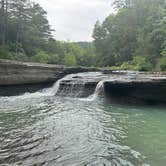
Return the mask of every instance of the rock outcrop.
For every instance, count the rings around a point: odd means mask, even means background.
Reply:
[[[107,78],[107,75],[103,74],[100,72],[90,72],[86,73],[82,73],[74,74],[69,75],[61,80],[59,84],[59,88],[57,94],[58,95],[68,96],[75,97],[87,97],[93,94],[94,93],[98,83],[102,80]]]
[[[94,71],[100,70],[95,68],[77,67],[66,67],[58,65],[45,64],[35,63],[28,63],[15,61],[7,60],[0,59],[0,96],[5,96],[18,95],[22,94],[26,92],[34,92],[44,88],[50,86],[59,79],[60,79],[66,75],[76,73]]]
[[[162,103],[166,104],[166,73],[147,73],[119,71],[101,70],[103,69],[80,67],[66,67],[62,66],[45,64],[33,63],[26,63],[14,61],[6,60],[0,60],[0,96],[16,95],[21,94],[25,92],[33,92],[51,85],[57,80],[62,78],[66,75],[79,73],[88,72],[100,71],[102,73],[89,73],[73,75],[69,75],[66,79],[61,80],[58,93],[62,93],[66,95],[73,95],[77,94],[78,97],[85,97],[93,93],[98,83],[102,80],[105,96],[112,101],[118,102],[129,103],[144,103],[153,104]]]
[[[31,63],[17,62],[19,61],[2,60],[1,58],[0,63],[0,86],[9,85],[21,85],[30,84],[49,83],[54,82],[60,78],[68,74],[75,73],[92,71],[96,71],[98,69],[93,68],[77,67],[67,67],[55,65],[47,64]]]
[[[156,104],[161,103],[166,104],[166,75],[163,73],[156,73],[152,74],[148,73],[134,73],[136,74],[127,75],[123,74],[118,77],[114,77],[104,82],[104,90],[107,97],[112,101],[124,103],[137,103]]]

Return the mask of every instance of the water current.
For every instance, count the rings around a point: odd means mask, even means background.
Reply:
[[[102,81],[99,82],[94,93],[90,96],[85,98],[81,98],[78,96],[57,95],[61,80],[62,81],[71,78],[71,75],[56,82],[52,87],[33,93],[27,93],[20,96],[8,97],[0,97],[0,165],[5,166],[88,166],[166,166],[166,108],[144,106],[127,106],[114,104],[105,100],[103,96],[98,95],[102,88]],[[91,77],[90,73],[88,77]]]

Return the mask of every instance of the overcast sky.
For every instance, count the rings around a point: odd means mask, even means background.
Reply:
[[[94,25],[97,20],[103,21],[105,17],[109,15],[112,11],[112,9],[111,4],[112,0],[33,0],[38,3],[47,11],[48,15],[48,19],[52,28],[56,30],[55,34],[55,38],[58,40],[82,41],[89,41],[93,39],[91,37],[92,35]]]

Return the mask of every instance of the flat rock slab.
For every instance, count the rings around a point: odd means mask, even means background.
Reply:
[[[91,95],[95,92],[95,89],[98,83],[102,80],[107,78],[108,76],[99,72],[86,72],[82,73],[74,74],[69,75],[61,80],[60,82],[59,89],[57,93],[58,95],[80,97],[87,97]]]
[[[161,73],[148,74],[144,73],[136,73],[138,74],[129,75],[125,75],[125,74],[118,77],[119,76],[113,75],[115,76],[110,76],[110,78],[104,82],[104,89],[106,96],[108,96],[112,101],[133,103],[140,102],[150,104],[154,104],[161,103],[166,104],[166,75]]]
[[[7,60],[0,59],[0,86],[9,85],[19,85],[30,84],[47,83],[54,82],[66,75],[68,74],[75,73],[83,72],[94,71],[99,70],[95,68],[77,67],[66,67],[58,65],[45,64],[35,63],[28,63],[15,61]]]
[[[23,93],[25,87],[25,92],[31,88],[25,86],[29,85],[41,85],[36,87],[36,90],[44,87],[43,84],[50,84],[55,82],[60,79],[69,74],[73,74],[60,81],[60,85],[59,92],[63,91],[67,94],[69,93],[65,91],[66,87],[70,90],[72,89],[74,93],[80,91],[80,92],[86,90],[88,95],[94,92],[97,84],[101,81],[103,82],[104,90],[105,93],[112,101],[115,100],[119,102],[135,102],[139,101],[152,104],[157,103],[162,103],[166,104],[166,73],[150,73],[127,71],[114,71],[102,69],[95,68],[77,67],[66,67],[58,65],[45,64],[33,63],[27,63],[15,61],[5,60],[0,60],[0,96],[2,91],[2,95],[11,95],[6,92],[10,92],[10,88],[12,89],[16,89],[17,93],[20,89],[24,89],[20,92]],[[99,71],[103,73],[97,73],[94,71]],[[76,75],[75,73],[80,73]],[[15,88],[13,87],[18,86]]]

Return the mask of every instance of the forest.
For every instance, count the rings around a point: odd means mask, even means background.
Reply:
[[[150,71],[166,71],[166,1],[162,0],[115,0],[113,4],[114,9],[114,13],[112,13],[102,22],[97,21],[94,27],[94,30],[92,36],[94,41],[90,42],[71,42],[57,41],[55,36],[51,35],[54,30],[52,30],[47,19],[47,12],[38,4],[28,0],[0,0],[0,59],[9,59],[23,61],[28,61],[53,64],[57,64],[69,66],[89,66],[106,67],[114,69]]]
[[[149,71],[154,70],[166,70],[166,0],[117,0],[113,3],[116,12],[107,17],[103,23],[97,22],[95,26],[93,35],[95,48],[96,50],[97,62],[96,64],[100,66],[115,66],[112,68]]]
[[[28,0],[1,0],[0,5],[1,6],[0,11],[0,58],[5,59],[9,59],[23,61],[28,61],[44,63],[57,64],[63,64],[69,66],[73,66],[77,65],[84,66],[91,66],[93,62],[92,60],[94,56],[94,49],[92,43],[86,43],[82,42],[78,43],[73,43],[58,41],[52,36],[52,30],[47,19],[47,14],[45,10],[38,4]]]

